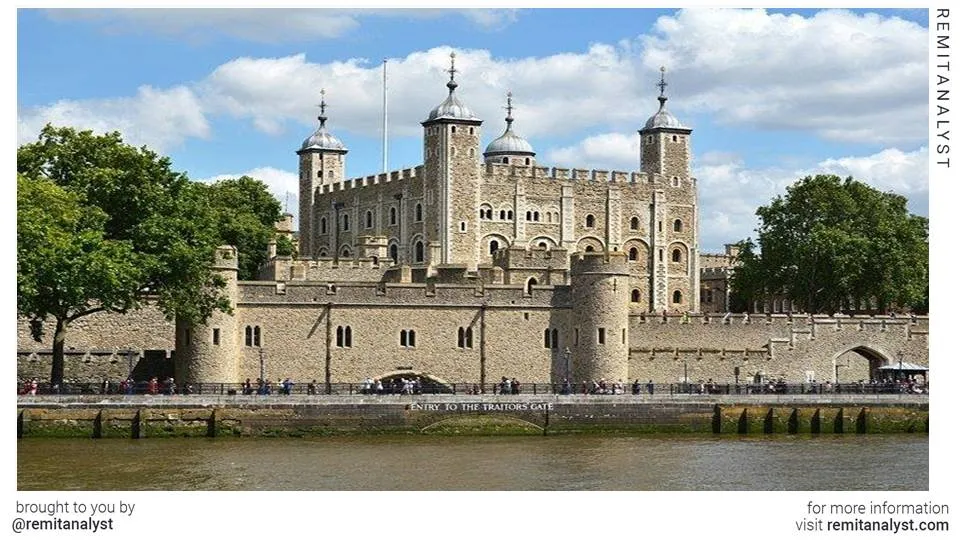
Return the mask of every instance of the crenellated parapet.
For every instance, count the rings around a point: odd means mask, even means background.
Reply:
[[[491,179],[497,180],[529,178],[562,181],[591,182],[617,184],[656,184],[671,185],[671,180],[663,175],[640,171],[613,171],[601,169],[594,169],[529,166],[511,164],[487,163],[484,167],[485,176]]]
[[[353,178],[344,180],[344,181],[322,186],[321,193],[324,194],[340,192],[370,186],[407,181],[422,177],[424,168],[422,165],[415,167],[390,172]]]

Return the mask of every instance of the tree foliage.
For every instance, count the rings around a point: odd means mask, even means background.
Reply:
[[[70,128],[46,126],[36,142],[18,147],[18,314],[30,319],[35,339],[42,339],[43,321],[49,317],[55,321],[51,383],[63,382],[63,345],[69,323],[97,311],[123,312],[140,307],[147,298],[153,299],[168,318],[178,316],[194,322],[206,319],[215,309],[229,310],[229,303],[222,293],[223,280],[209,269],[215,248],[220,242],[215,224],[216,216],[202,186],[171,170],[169,160],[147,149],[125,145],[118,133],[99,135]]]
[[[737,300],[748,303],[767,294],[783,294],[801,309],[811,312],[837,312],[859,301],[873,301],[881,311],[893,306],[909,307],[924,305],[928,287],[928,222],[926,218],[908,214],[905,197],[891,193],[884,193],[851,178],[843,179],[833,175],[807,176],[788,188],[785,196],[778,196],[767,206],[760,207],[757,212],[760,222],[757,242],[749,239],[742,241],[737,270],[732,280]]]
[[[239,280],[256,280],[258,268],[266,261],[268,242],[275,237],[275,226],[281,215],[281,206],[262,181],[246,176],[238,178],[222,180],[206,187],[208,199],[214,212],[218,235],[222,243],[237,247],[239,254]]]

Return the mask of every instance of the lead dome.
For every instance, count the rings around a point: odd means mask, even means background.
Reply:
[[[506,128],[502,135],[489,143],[484,152],[484,157],[488,159],[492,158],[513,156],[534,157],[535,153],[531,145],[522,137],[516,134],[512,129],[512,124],[514,120],[512,116],[512,93],[507,93],[507,107]]]
[[[320,123],[319,127],[312,135],[305,139],[301,146],[301,150],[329,150],[346,152],[347,149],[341,140],[327,131],[325,124],[327,119],[325,112],[326,105],[325,100],[325,90],[321,90],[321,114],[317,117]]]

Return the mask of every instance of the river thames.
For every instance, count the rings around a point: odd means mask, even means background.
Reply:
[[[440,436],[348,436],[299,438],[58,439],[23,439],[18,441],[18,490],[671,490],[927,490],[929,485],[929,438],[923,435],[847,435],[703,436],[621,436],[599,435],[446,437]]]

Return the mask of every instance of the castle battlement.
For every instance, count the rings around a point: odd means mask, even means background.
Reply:
[[[626,253],[622,252],[579,252],[571,256],[570,267],[572,274],[598,273],[628,275],[630,274]]]
[[[414,179],[423,176],[423,165],[420,166],[372,175],[347,179],[342,182],[338,182],[321,186],[321,193],[325,194],[369,186]]]
[[[929,316],[905,315],[901,316],[839,315],[796,313],[701,313],[670,313],[662,314],[641,312],[630,315],[641,323],[650,323],[684,325],[688,324],[695,325],[781,325],[831,327],[839,331],[850,329],[862,330],[872,328],[900,327],[910,325],[925,330],[928,326]]]
[[[502,249],[495,253],[493,257],[493,264],[504,269],[535,268],[566,268],[568,261],[568,250],[562,248],[542,249],[511,246],[510,248]]]
[[[728,278],[730,274],[732,269],[723,267],[709,267],[707,268],[701,268],[700,273],[701,279],[723,279]]]
[[[640,171],[614,171],[599,169],[591,169],[530,166],[496,163],[486,163],[485,168],[485,175],[497,178],[538,178],[553,180],[598,182],[627,184],[632,183],[665,183],[665,179],[662,175],[652,174]]]

